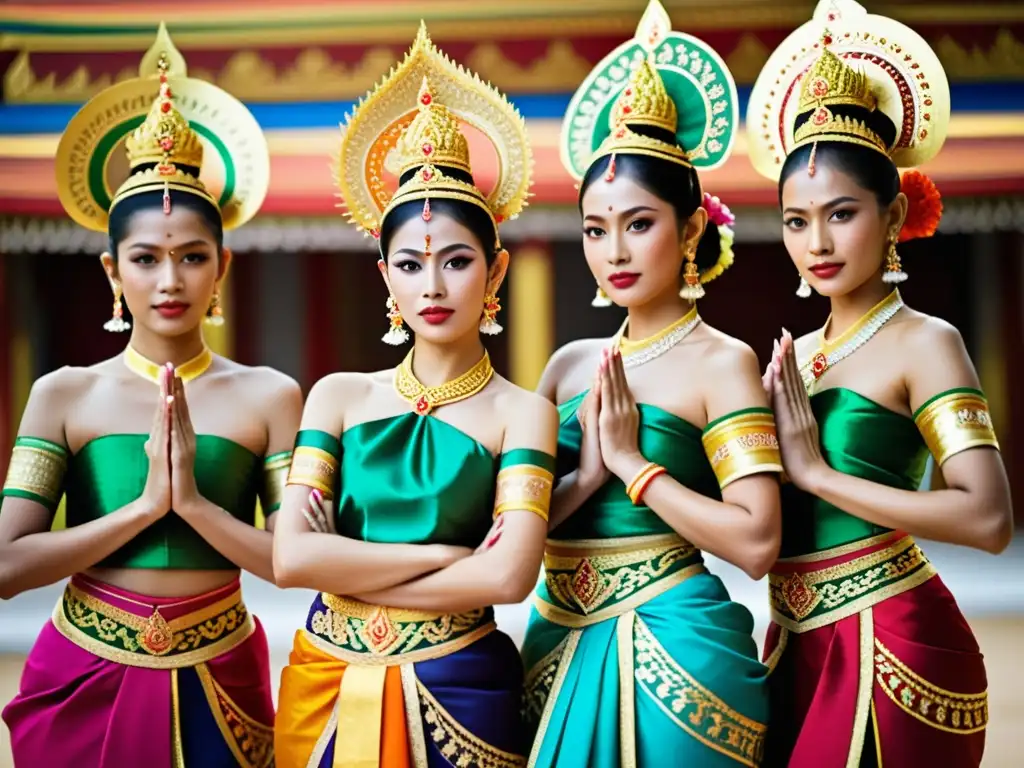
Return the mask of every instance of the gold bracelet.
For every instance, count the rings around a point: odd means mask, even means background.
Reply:
[[[634,477],[627,486],[626,492],[634,505],[638,505],[644,493],[652,480],[659,475],[666,473],[666,468],[653,462],[648,462]]]

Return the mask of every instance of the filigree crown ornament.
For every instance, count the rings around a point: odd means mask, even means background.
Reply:
[[[649,54],[640,63],[633,72],[628,84],[614,104],[609,119],[611,131],[592,158],[591,163],[605,156],[620,153],[631,153],[655,156],[689,167],[691,163],[685,151],[678,144],[643,135],[632,130],[632,126],[648,126],[666,131],[674,136],[677,130],[678,116],[677,108]]]
[[[887,154],[888,147],[884,139],[867,125],[866,121],[850,115],[836,115],[831,108],[838,106],[856,107],[870,113],[876,109],[877,101],[866,73],[853,67],[829,49],[833,37],[827,29],[822,36],[822,51],[802,81],[798,106],[801,123],[794,132],[794,148],[823,139],[846,140],[871,147]]]
[[[487,212],[495,226],[518,215],[526,204],[531,183],[532,157],[524,121],[516,109],[494,88],[453,61],[434,46],[423,22],[405,58],[361,101],[345,122],[336,173],[339,190],[349,220],[366,234],[378,237],[383,219],[398,205],[413,200],[425,200],[424,219],[429,215],[429,198],[448,198],[477,205]],[[490,194],[471,183],[453,177],[452,170],[472,175],[468,143],[460,128],[464,123],[473,126],[489,140],[497,157],[498,173]],[[400,178],[413,170],[417,171],[400,186],[388,179],[387,171]]]

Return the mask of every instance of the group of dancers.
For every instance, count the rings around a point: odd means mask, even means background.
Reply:
[[[828,0],[773,53],[752,91],[746,122],[748,155],[759,172],[778,182],[783,237],[802,295],[828,296],[832,311],[822,328],[797,338],[782,328],[765,371],[748,345],[703,323],[696,304],[733,260],[733,213],[703,188],[700,172],[727,161],[740,128],[736,86],[722,58],[703,41],[673,30],[660,3],[651,0],[634,36],[607,55],[575,93],[563,122],[561,158],[578,183],[583,253],[597,284],[594,304],[626,307],[628,320],[613,338],[574,341],[554,353],[534,394],[495,373],[480,336],[501,332],[498,290],[514,260],[501,243],[501,224],[523,212],[532,176],[527,125],[503,95],[436,49],[423,26],[405,57],[359,104],[344,124],[337,180],[351,223],[375,239],[387,298],[384,342],[411,346],[398,368],[374,373],[334,372],[303,393],[285,374],[215,356],[203,342],[203,322],[224,322],[218,289],[232,259],[222,234],[256,214],[269,184],[266,142],[250,112],[226,93],[193,77],[163,30],[133,79],[100,93],[70,122],[57,155],[61,200],[74,221],[110,236],[102,264],[115,296],[108,331],[131,331],[124,354],[85,368],[61,368],[35,382],[12,453],[0,513],[0,598],[71,578],[27,660],[16,698],[3,710],[17,768],[462,767],[613,768],[617,766],[979,766],[988,722],[985,666],[970,627],[914,536],[1000,552],[1012,537],[1012,503],[985,397],[956,328],[904,305],[899,242],[933,234],[942,208],[933,183],[914,170],[941,150],[950,116],[949,89],[936,55],[916,33],[849,0]],[[239,592],[241,569],[285,587],[316,591],[273,700],[266,635]],[[751,615],[703,565],[706,551],[769,583],[772,623],[759,659]],[[522,649],[496,627],[492,605],[521,602],[537,589]],[[487,137],[498,161],[493,189],[477,187],[463,125]],[[211,148],[224,178],[217,196],[198,179]],[[130,171],[112,184],[110,155],[124,139]],[[929,455],[942,482],[921,490]],[[68,525],[50,530],[62,497]],[[257,498],[267,524],[256,527]]]

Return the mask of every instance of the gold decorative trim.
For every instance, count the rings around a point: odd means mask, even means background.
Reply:
[[[788,643],[790,629],[780,626],[779,636],[776,644],[770,655],[763,663],[768,669],[769,676],[774,671],[780,661]]]
[[[410,750],[414,768],[428,768],[428,761],[423,720],[420,699],[418,691],[419,685],[414,666],[410,664],[402,664],[400,669]]]
[[[637,768],[635,689],[634,625],[637,618],[633,610],[619,616],[616,622],[616,634],[620,687],[619,696],[620,768]]]
[[[582,630],[573,630],[567,633],[566,638],[555,647],[564,649],[561,655],[551,688],[546,701],[528,761],[527,768],[535,768],[549,726],[553,711],[562,689],[567,673],[575,654],[582,636]]]
[[[571,633],[567,633],[558,644],[527,671],[524,681],[524,712],[527,722],[539,721],[543,715],[545,706],[553,688],[557,672]]]
[[[676,546],[686,541],[677,534],[668,533],[631,537],[615,537],[603,539],[580,539],[562,540],[549,538],[545,541],[545,556],[575,558],[600,556],[604,557],[620,554],[637,552],[643,550]]]
[[[319,490],[326,500],[332,500],[334,496],[334,487],[338,466],[338,460],[328,452],[311,446],[297,446],[293,452],[286,485],[302,485]]]
[[[265,460],[263,470],[263,487],[261,501],[264,513],[268,516],[280,508],[283,501],[283,497],[292,460],[292,452],[288,451],[270,456]]]
[[[180,713],[180,697],[178,669],[170,669],[171,684],[172,730],[172,768],[185,768]]]
[[[533,465],[522,464],[502,469],[497,475],[495,505],[493,516],[496,518],[508,511],[525,511],[532,512],[546,521],[548,520],[554,477],[550,471]]]
[[[915,423],[936,463],[940,467],[952,456],[972,448],[984,446],[1000,449],[986,399],[980,392],[959,390],[936,396],[914,416]]]
[[[696,680],[667,652],[641,618],[637,617],[634,630],[637,669],[635,675],[641,689],[664,713],[674,723],[706,746],[751,768],[758,766],[763,756],[766,726],[741,714]]]
[[[890,539],[894,540],[903,538],[906,534],[899,531],[887,531],[887,532],[870,537],[805,555],[783,558],[779,558],[777,562],[781,564],[799,564],[825,561],[873,547]]]
[[[244,712],[216,680],[204,662],[195,667],[211,712],[226,743],[241,768],[270,768],[274,762],[274,726],[258,722]]]
[[[495,374],[486,349],[480,360],[464,373],[451,380],[436,386],[427,386],[421,383],[413,371],[413,362],[414,350],[410,350],[404,359],[395,369],[393,385],[398,395],[411,404],[418,415],[425,416],[437,408],[470,398],[484,389]]]
[[[859,612],[884,600],[907,591],[936,575],[936,570],[910,536],[905,536],[892,545],[842,564],[804,573],[769,573],[769,586],[773,621],[795,633],[803,633],[835,622]],[[822,603],[827,610],[808,619]]]
[[[123,665],[154,669],[174,669],[193,666],[213,659],[235,648],[255,632],[255,621],[242,602],[238,592],[212,605],[169,621],[162,620],[157,610],[147,619],[117,608],[68,584],[52,615],[54,626],[67,639],[97,657]],[[154,629],[154,616],[160,619],[159,632],[167,641],[156,650],[148,636]],[[93,629],[100,637],[94,637],[86,632],[87,628]]]
[[[888,698],[902,710],[916,719],[934,728],[950,733],[966,735],[985,730],[989,719],[987,691],[975,694],[956,693],[930,683],[901,662],[876,636],[874,642],[874,669],[878,685]]]
[[[437,700],[425,685],[417,681],[417,685],[423,719],[430,730],[431,739],[438,750],[452,766],[473,766],[477,768],[523,768],[527,761],[525,756],[506,752],[496,748],[484,741],[460,724]]]
[[[385,656],[376,656],[366,652],[352,651],[338,646],[306,629],[300,630],[305,633],[306,639],[322,651],[339,660],[355,665],[369,666],[374,665],[399,666],[403,664],[423,662],[444,657],[469,646],[497,629],[496,623],[489,622],[459,637],[441,644],[403,653],[395,653]]]
[[[702,442],[709,461],[722,489],[739,479],[756,474],[770,472],[783,472],[774,416],[770,411],[739,413],[719,421],[702,436]]]
[[[340,695],[331,709],[331,713],[313,748],[309,760],[307,761],[306,768],[319,768],[320,763],[330,743],[331,737],[336,734],[338,725],[338,713],[340,702]]]
[[[845,768],[859,768],[872,700],[873,685],[872,670],[872,652],[874,637],[873,610],[869,606],[859,614],[859,653],[858,686],[855,709],[855,716],[847,760]]]
[[[67,468],[67,455],[37,444],[42,441],[32,440],[30,445],[25,438],[19,438],[12,452],[6,479],[3,486],[3,495],[12,491],[30,494],[44,500],[50,507],[55,508],[58,504],[62,495],[63,481]]]
[[[559,607],[544,600],[538,595],[534,604],[541,616],[551,622],[567,628],[580,629],[613,618],[638,607],[696,575],[707,572],[703,563],[696,563],[665,577],[635,592],[629,597],[594,613],[581,615]]]
[[[125,348],[122,359],[126,367],[137,375],[155,384],[159,384],[161,372],[164,366],[147,358],[136,350],[130,344]],[[199,377],[209,369],[215,359],[209,347],[204,344],[202,349],[197,355],[174,369],[174,375],[186,383]]]

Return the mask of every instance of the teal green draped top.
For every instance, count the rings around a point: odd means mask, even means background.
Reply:
[[[645,458],[665,467],[671,477],[692,490],[714,499],[721,499],[718,481],[707,458],[702,442],[703,431],[685,420],[656,406],[638,403],[640,422],[638,437],[639,448]],[[646,506],[634,506],[626,493],[625,484],[613,475],[598,491],[585,501],[581,508],[551,532],[550,538],[557,540],[602,539],[672,533],[671,527]],[[582,441],[582,427],[575,413],[586,395],[585,391],[558,406],[560,418],[557,477],[562,477],[578,468]]]
[[[65,483],[67,528],[103,517],[138,499],[145,487],[149,464],[144,445],[148,438],[146,434],[111,434],[92,439],[70,458]],[[213,435],[197,435],[194,471],[199,494],[243,522],[254,524],[257,494],[261,486],[263,459],[231,440]],[[218,552],[186,522],[172,512],[141,532],[131,541],[99,563],[99,567],[156,569],[225,570],[238,568]]]
[[[532,449],[513,449],[496,458],[485,446],[458,428],[430,415],[421,416],[411,412],[362,423],[347,429],[339,439],[318,430],[301,430],[295,448],[307,446],[323,449],[340,461],[334,493],[337,533],[348,538],[379,543],[443,544],[476,547],[483,541],[492,523],[497,474],[501,469],[528,463],[554,472],[555,457]]]
[[[846,388],[830,388],[811,396],[811,406],[819,427],[821,451],[828,465],[837,471],[891,487],[917,491],[923,478],[929,451],[914,421]],[[880,534],[890,530],[854,516],[823,500],[787,484],[782,487],[783,517],[781,557],[791,557],[816,552]]]

